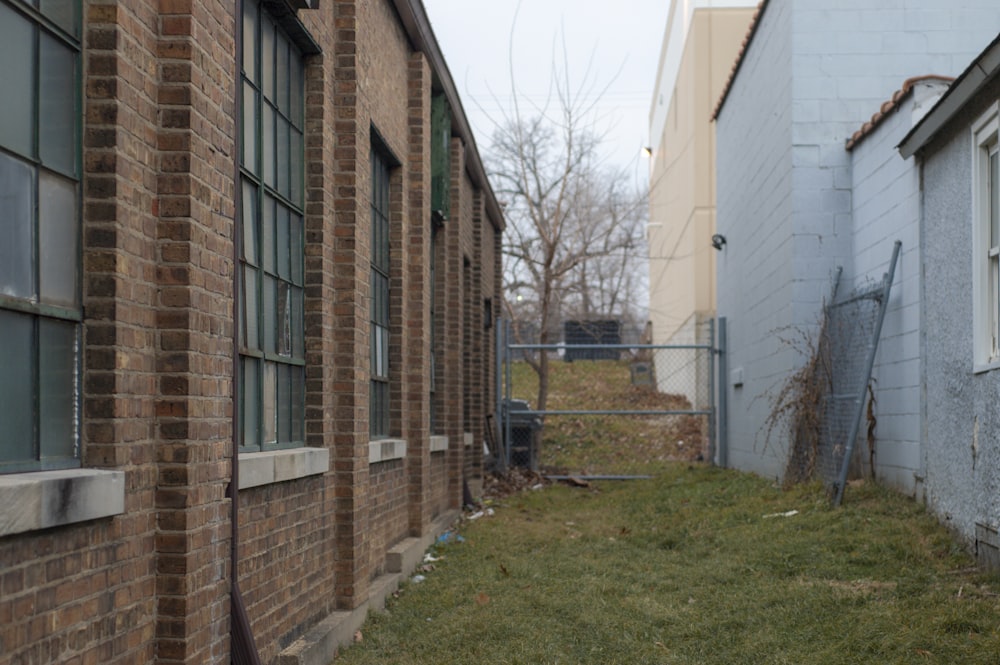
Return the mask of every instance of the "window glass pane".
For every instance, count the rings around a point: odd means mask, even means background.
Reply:
[[[292,307],[291,305],[292,345],[292,354],[294,358],[300,359],[304,359],[304,330],[303,307],[303,290],[300,288],[292,288],[291,293]]]
[[[0,152],[0,239],[0,294],[27,299],[34,298],[36,291],[34,281],[34,236],[33,201],[34,197],[33,168],[21,161]]]
[[[262,402],[262,438],[265,445],[276,443],[277,431],[277,364],[270,362],[263,362]]]
[[[33,369],[33,332],[32,317],[0,309],[0,368],[3,368],[4,379],[0,383],[0,462],[36,460],[34,449],[34,416],[33,397],[35,390],[35,379]]]
[[[276,328],[277,324],[276,317],[276,280],[265,274],[263,278],[262,308],[263,330],[263,348],[266,353],[272,353],[276,352]]]
[[[287,443],[292,440],[291,423],[292,414],[291,403],[291,374],[292,366],[285,364],[277,365],[278,384],[277,395],[277,423],[278,432],[277,436],[279,443]]]
[[[242,208],[241,212],[242,218],[242,258],[253,265],[259,265],[256,230],[257,226],[258,211],[257,188],[249,181],[244,179],[242,185]]]
[[[292,350],[292,307],[289,283],[279,280],[276,284],[277,289],[276,318],[277,329],[276,352],[283,356],[291,356]]]
[[[276,120],[277,126],[276,148],[277,170],[277,190],[288,199],[292,200],[290,188],[290,170],[294,168],[294,164],[290,157],[290,138],[289,134],[290,126],[287,121],[279,115]]]
[[[387,325],[389,321],[388,279],[385,275],[373,270],[372,275],[373,284],[374,306],[372,316],[374,321],[383,325]]]
[[[388,435],[388,384],[377,381],[372,381],[370,385],[370,434],[374,437],[383,437]]]
[[[379,328],[380,350],[380,354],[382,361],[382,365],[380,369],[380,375],[383,377],[388,378],[389,352],[389,332],[387,328],[381,327]]]
[[[78,244],[79,240],[76,185],[73,181],[41,171],[39,175],[39,289],[41,301],[49,303],[70,306],[74,306],[78,303],[79,255]]]
[[[275,273],[275,209],[276,201],[271,196],[264,195],[263,208],[261,218],[261,264],[265,271]]]
[[[76,173],[77,96],[75,52],[45,33],[40,34],[40,94],[39,129],[40,157],[43,163],[64,173],[72,175]]]
[[[1000,244],[1000,163],[998,163],[998,153],[994,152],[989,156],[990,208],[991,240],[991,247],[995,247]]]
[[[261,24],[262,41],[261,46],[262,88],[265,99],[274,101],[274,59],[275,37],[275,26],[270,20],[262,19]]]
[[[79,37],[79,12],[80,4],[79,0],[40,0],[40,11],[61,28],[74,37]]]
[[[255,63],[255,58],[257,47],[257,31],[258,9],[256,2],[250,0],[243,2],[243,69],[245,77],[252,82],[257,82],[257,75]]]
[[[34,152],[32,144],[34,107],[34,79],[33,70],[34,56],[33,37],[37,33],[31,23],[9,8],[0,3],[0,88],[3,92],[0,97],[0,145],[26,156],[32,156]]]
[[[277,208],[276,233],[277,269],[277,274],[282,278],[287,280],[291,278],[290,253],[290,217],[289,210],[283,205],[279,204]]]
[[[291,441],[296,442],[304,442],[305,438],[304,433],[304,368],[297,366],[292,366],[291,369],[292,374],[291,379],[291,403],[292,407],[291,422]]]
[[[39,435],[41,458],[71,458],[76,456],[78,409],[77,389],[78,381],[78,361],[77,324],[44,318],[39,320]]]
[[[241,120],[243,124],[241,162],[243,167],[253,174],[259,174],[257,162],[258,157],[257,144],[257,115],[258,111],[257,92],[248,84],[244,82],[243,93],[243,111]]]
[[[293,125],[297,128],[302,129],[303,125],[304,77],[304,70],[301,57],[293,51],[290,61],[290,95],[288,115]]]
[[[262,177],[265,183],[271,187],[275,187],[275,115],[272,107],[264,103],[262,110],[262,126],[261,143],[262,165]]]
[[[289,105],[289,45],[288,41],[283,34],[278,33],[276,43],[276,64],[275,73],[277,93],[276,104],[281,112],[287,116],[290,110]]]
[[[243,436],[242,445],[250,447],[260,447],[260,426],[259,422],[260,412],[260,361],[255,358],[243,357],[242,362],[241,389],[240,393],[241,397],[242,421]]]
[[[371,369],[373,377],[380,378],[386,378],[388,373],[388,333],[387,329],[381,326],[374,326],[372,331],[373,347],[373,357],[374,361]]]
[[[291,281],[298,285],[303,285],[303,274],[304,250],[302,243],[302,217],[298,215],[292,214],[290,218],[289,230],[290,234],[291,274]]]
[[[259,307],[259,295],[258,278],[259,272],[251,267],[243,266],[244,279],[242,299],[243,303],[242,321],[243,343],[248,349],[261,350],[258,327]]]
[[[291,131],[290,162],[289,166],[290,178],[289,188],[290,188],[289,198],[296,206],[303,207],[303,176],[302,176],[304,164],[303,141],[303,135],[293,128]]]

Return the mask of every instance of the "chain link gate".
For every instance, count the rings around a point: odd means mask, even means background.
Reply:
[[[515,343],[509,321],[501,321],[497,327],[496,412],[499,416],[498,432],[491,442],[495,465],[501,473],[512,466],[539,471],[545,424],[556,418],[602,416],[643,419],[653,428],[686,417],[702,422],[699,458],[724,462],[725,435],[724,410],[719,410],[718,378],[725,356],[719,340],[724,340],[725,321],[710,319],[703,322],[703,329],[694,336],[703,343],[663,345],[645,344],[545,344]],[[533,408],[528,400],[514,398],[513,369],[516,363],[525,363],[547,353],[550,366],[556,363],[593,363],[597,373],[628,371],[632,386],[646,386],[652,395],[658,395],[664,399],[652,398],[634,408],[605,408],[599,404],[588,404],[578,408]],[[575,478],[598,479],[623,479],[643,476],[620,474],[588,474],[573,474]],[[547,472],[548,477],[556,479],[564,476]]]

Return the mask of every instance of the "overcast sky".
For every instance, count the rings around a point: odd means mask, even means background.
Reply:
[[[641,151],[649,142],[648,116],[662,38],[665,30],[669,0],[620,0],[611,4],[603,0],[470,0],[422,0],[475,133],[480,152],[487,153],[490,144],[491,120],[511,99],[511,68],[523,103],[542,103],[548,94],[555,57],[562,61],[561,39],[565,37],[570,80],[579,86],[591,62],[591,89],[595,93],[609,85],[599,104],[600,121],[609,132],[604,150],[611,162],[631,169],[642,183],[647,179],[647,164]],[[513,42],[513,58],[508,58]]]

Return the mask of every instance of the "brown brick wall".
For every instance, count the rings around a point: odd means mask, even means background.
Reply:
[[[130,11],[94,3],[86,5],[84,32],[85,121],[84,132],[84,303],[87,316],[84,331],[84,417],[82,448],[84,464],[126,471],[126,516],[0,539],[0,655],[9,662],[38,663],[63,662],[94,663],[150,662],[153,656],[155,569],[152,553],[156,526],[152,508],[156,477],[151,443],[155,386],[151,304],[155,296],[150,208],[155,186],[150,164],[153,99],[143,71],[156,49],[156,34],[147,29],[155,20],[151,4],[137,3]],[[122,57],[126,47],[132,51],[131,59]]]
[[[371,564],[371,574],[373,578],[385,572],[384,557],[387,550],[408,535],[408,505],[409,495],[407,483],[406,460],[402,459],[379,463],[372,466],[370,477],[370,489],[372,498],[369,506],[373,557]]]
[[[455,505],[455,498],[449,494],[448,470],[447,452],[435,452],[430,455],[429,465],[429,487],[426,510],[430,513],[432,519],[442,514]]]
[[[157,374],[159,407],[157,439],[158,485],[156,496],[159,530],[156,537],[157,569],[157,656],[162,663],[206,663],[225,658],[229,647],[229,600],[230,504],[225,495],[231,472],[233,344],[234,233],[235,75],[234,5],[224,0],[161,0],[158,45],[158,162],[156,210],[157,284]]]
[[[124,515],[0,539],[0,663],[229,663],[231,506],[227,491],[232,472],[234,254],[238,64],[235,59],[238,4],[228,0],[85,0],[83,176],[84,330],[82,448],[84,466],[124,470],[126,491]],[[264,663],[335,609],[355,609],[367,599],[371,579],[384,571],[385,551],[406,536],[425,534],[431,520],[461,503],[463,475],[477,472],[489,367],[481,323],[483,295],[497,283],[495,234],[484,227],[482,196],[467,175],[465,146],[458,137],[452,143],[452,216],[440,233],[437,285],[430,285],[430,102],[434,77],[428,59],[413,49],[391,0],[332,0],[299,15],[324,52],[306,59],[306,444],[330,450],[330,473],[240,491],[237,576]],[[370,191],[369,151],[374,126],[400,164],[392,172],[392,434],[407,441],[407,457],[373,465],[368,462]],[[450,438],[447,453],[429,453],[430,288],[439,290],[441,432]],[[462,442],[467,428],[478,437],[468,459]]]
[[[444,254],[440,271],[444,286],[440,293],[443,349],[442,370],[439,380],[440,389],[443,394],[441,415],[443,421],[442,432],[449,437],[449,448],[446,454],[448,485],[447,495],[452,498],[449,507],[458,507],[461,498],[464,443],[463,415],[464,395],[462,360],[463,324],[464,320],[462,233],[465,202],[469,192],[462,186],[465,170],[465,145],[460,138],[454,137],[451,143],[450,166],[450,218],[440,233]]]
[[[401,249],[407,257],[406,326],[408,333],[404,372],[408,418],[406,425],[408,444],[409,530],[411,534],[421,534],[434,516],[431,503],[424,498],[432,489],[430,471],[429,433],[430,429],[430,337],[429,333],[431,296],[430,267],[432,259],[430,254],[432,229],[430,212],[431,206],[430,140],[431,70],[423,53],[412,53],[409,58],[408,85],[408,205],[411,221]]]
[[[238,567],[239,585],[263,663],[272,662],[282,649],[337,607],[336,570],[336,473],[240,490],[239,497]],[[343,175],[334,176],[336,114],[333,90],[337,89],[335,9],[333,3],[322,3],[319,11],[302,12],[303,21],[313,38],[325,46],[324,53],[305,58],[305,251],[306,445],[332,449],[338,424],[335,418],[336,394],[345,394],[343,368],[338,366],[333,332],[336,312],[335,264],[339,241],[333,211],[335,190],[344,184]],[[331,471],[337,467],[331,454]]]
[[[249,489],[240,491],[240,532],[239,583],[263,663],[271,662],[281,649],[335,609],[333,551],[334,522],[324,499],[329,483],[329,476],[317,476]]]

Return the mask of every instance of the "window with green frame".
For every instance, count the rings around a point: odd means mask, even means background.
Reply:
[[[389,353],[390,319],[390,168],[386,152],[373,144],[371,151],[371,251],[370,288],[371,292],[370,323],[370,435],[373,439],[389,437],[390,431],[390,378]]]
[[[81,3],[77,0],[0,0],[0,183],[0,369],[0,474],[79,466],[81,321],[80,254],[80,59]]]
[[[241,368],[238,396],[240,450],[248,452],[304,445],[304,286],[303,185],[304,68],[302,54],[258,1],[245,0],[243,19],[241,178],[241,247],[238,324]]]

